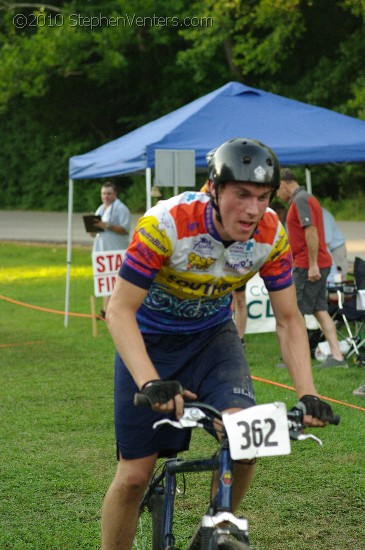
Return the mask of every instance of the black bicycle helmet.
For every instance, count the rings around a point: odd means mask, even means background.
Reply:
[[[208,177],[217,186],[221,185],[229,181],[240,181],[252,183],[257,185],[270,186],[275,190],[279,187],[280,181],[280,170],[279,163],[274,153],[271,149],[260,142],[252,139],[244,138],[235,138],[225,142],[214,151],[210,152],[208,163]]]

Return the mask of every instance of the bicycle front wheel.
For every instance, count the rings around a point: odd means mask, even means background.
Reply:
[[[163,522],[162,518],[163,508],[163,502],[164,498],[163,494],[153,493],[149,498],[145,507],[141,510],[137,530],[133,544],[133,550],[161,550],[162,536],[162,528]]]
[[[162,537],[163,521],[163,509],[164,495],[162,494],[155,493],[151,496],[150,503],[150,508],[152,527],[152,550],[161,550]]]
[[[249,550],[249,545],[243,542],[235,540],[223,540],[223,541],[217,543],[217,549],[222,550]]]

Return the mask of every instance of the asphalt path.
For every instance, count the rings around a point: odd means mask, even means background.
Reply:
[[[27,211],[10,211],[0,210],[0,241],[15,241],[35,243],[46,243],[67,244],[68,217],[67,213],[57,212]],[[339,221],[338,225],[345,236],[348,253],[348,258],[351,263],[357,255],[365,259],[365,222]],[[92,239],[85,231],[82,217],[83,213],[73,213],[72,218],[72,244],[92,247]],[[132,231],[134,228],[141,214],[132,214]]]

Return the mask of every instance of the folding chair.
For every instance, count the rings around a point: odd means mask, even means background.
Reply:
[[[348,282],[342,283],[338,283],[328,288],[329,296],[336,294],[337,299],[330,299],[330,305],[332,308],[332,317],[335,322],[339,341],[345,339],[349,345],[349,349],[344,357],[348,359],[355,354],[355,363],[360,366],[365,366],[365,261],[356,256],[354,263],[354,285]]]

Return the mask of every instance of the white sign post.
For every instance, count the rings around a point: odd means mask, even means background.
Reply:
[[[94,252],[92,255],[92,260],[94,280],[94,293],[96,297],[110,296],[114,288],[118,273],[123,261],[124,256],[126,252],[125,250],[113,250],[115,251]]]

